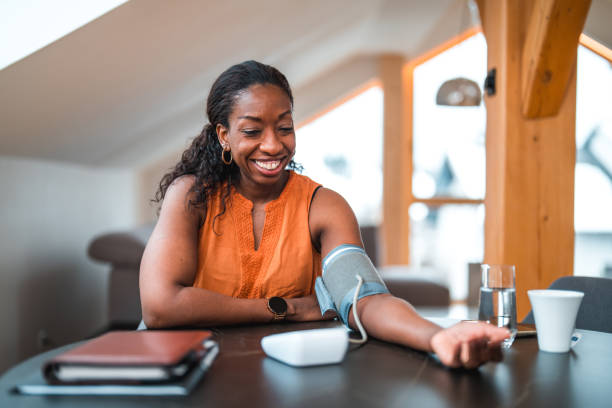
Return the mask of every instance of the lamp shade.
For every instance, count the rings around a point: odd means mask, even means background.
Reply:
[[[476,106],[480,105],[481,99],[481,91],[478,85],[475,81],[465,78],[456,78],[444,82],[440,87],[436,96],[436,104],[448,106]]]

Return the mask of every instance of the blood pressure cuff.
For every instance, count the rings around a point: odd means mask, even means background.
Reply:
[[[363,284],[358,295],[358,299],[376,294],[389,293],[388,289],[363,249],[355,245],[343,244],[333,249],[322,261],[322,277],[318,277],[315,283],[315,291],[322,315],[331,310],[336,313],[348,328],[348,318],[350,309],[353,303],[354,295],[358,282],[356,275],[362,276]]]

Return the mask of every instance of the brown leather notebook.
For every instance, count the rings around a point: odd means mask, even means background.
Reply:
[[[87,342],[46,362],[43,368],[43,375],[48,382],[54,384],[105,383],[129,383],[160,382],[174,380],[186,374],[197,362],[201,360],[214,343],[211,339],[212,333],[208,331],[119,331],[108,333]]]

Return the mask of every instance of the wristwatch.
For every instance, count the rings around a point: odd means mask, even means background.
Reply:
[[[267,306],[268,310],[274,314],[274,321],[279,321],[285,319],[287,314],[287,303],[282,297],[274,296],[269,298],[267,302]]]

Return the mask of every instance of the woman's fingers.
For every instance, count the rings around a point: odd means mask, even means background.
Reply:
[[[475,368],[488,361],[487,339],[480,339],[469,339],[462,344],[462,354],[461,358],[462,366],[469,369]]]
[[[450,367],[464,367],[470,369],[475,368],[489,361],[500,361],[503,357],[501,350],[501,342],[509,336],[508,329],[500,328],[484,323],[461,323],[439,332],[432,339],[432,347],[442,363]]]
[[[455,368],[459,366],[460,362],[458,358],[458,351],[461,351],[456,347],[461,345],[455,341],[454,341],[452,332],[447,330],[441,330],[435,334],[430,341],[430,345],[432,350],[437,356],[440,361],[446,366]]]
[[[503,357],[502,351],[501,344],[500,342],[495,343],[491,342],[489,342],[488,347],[489,353],[489,357],[490,361],[492,361],[497,362],[502,361]]]
[[[465,341],[461,343],[460,353],[460,357],[461,365],[466,368],[474,368],[478,366],[477,361],[475,361],[475,345],[473,341]]]
[[[480,325],[483,327],[485,334],[488,338],[490,342],[498,343],[510,337],[511,333],[507,328],[501,327],[497,327],[490,324],[482,323],[478,325]]]

